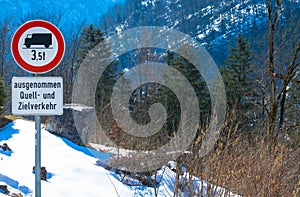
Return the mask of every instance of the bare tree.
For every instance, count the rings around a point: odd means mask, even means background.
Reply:
[[[76,64],[77,59],[77,55],[80,45],[81,40],[80,37],[80,33],[84,24],[82,22],[79,28],[71,27],[68,31],[68,36],[65,38],[66,46],[64,57],[63,61],[62,61],[60,66],[61,68],[59,72],[62,74],[65,82],[65,85],[64,90],[65,88],[64,99],[65,103],[71,102],[73,83],[74,85],[75,75],[79,66],[79,65]]]
[[[268,56],[267,69],[269,90],[269,94],[270,98],[269,102],[268,121],[268,128],[267,132],[269,137],[273,137],[275,132],[276,120],[278,108],[276,100],[276,95],[275,74],[275,66],[274,55],[275,51],[274,46],[274,34],[277,21],[279,13],[279,9],[282,3],[282,0],[276,0],[276,4],[274,14],[273,13],[273,9],[271,5],[271,0],[267,0],[268,14],[268,23],[269,27],[268,34],[268,41],[269,45],[268,50]]]
[[[54,8],[49,10],[40,12],[31,12],[27,14],[19,20],[23,23],[24,23],[31,20],[39,19],[43,19],[48,21],[52,23],[56,26],[60,26],[59,25],[63,17],[64,12],[62,11],[64,10],[58,10]]]
[[[268,125],[267,134],[270,141],[274,141],[277,137],[282,128],[284,120],[285,112],[285,108],[288,86],[292,82],[300,83],[294,79],[296,75],[299,68],[300,42],[299,38],[297,38],[296,45],[295,49],[292,49],[292,54],[291,54],[288,66],[283,69],[281,73],[277,73],[278,68],[280,63],[276,56],[278,51],[282,50],[282,44],[276,45],[275,34],[278,21],[281,7],[284,0],[276,0],[274,6],[272,6],[271,0],[267,0],[268,16],[268,57],[266,66],[267,76],[268,77],[267,81],[269,98],[268,105]],[[280,86],[276,86],[276,79],[280,79]],[[279,123],[276,129],[276,123],[279,118]]]
[[[8,57],[10,53],[10,42],[12,34],[11,33],[11,22],[13,18],[12,16],[3,20],[3,22],[0,21],[0,59],[0,76],[3,77],[4,75],[4,68],[8,61]]]

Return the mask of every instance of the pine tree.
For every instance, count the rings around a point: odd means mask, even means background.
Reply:
[[[7,93],[5,87],[5,86],[4,82],[2,78],[0,78],[0,114],[2,114],[4,109],[5,103],[6,105]]]
[[[198,98],[199,108],[201,112],[200,117],[199,123],[202,125],[206,125],[210,115],[210,97],[208,89],[205,82],[197,68],[183,57],[173,53],[168,50],[165,59],[168,65],[174,68],[178,71],[185,76],[185,77],[189,82],[193,88]],[[162,91],[163,93],[168,99],[165,100],[165,104],[170,111],[174,118],[178,121],[180,117],[180,108],[177,107],[178,103],[176,100],[176,95],[173,95],[167,92]],[[177,84],[178,82],[175,77],[171,83]]]
[[[100,29],[96,28],[91,24],[88,27],[83,30],[81,37],[81,41],[80,48],[77,55],[78,59],[77,62],[80,64],[85,58],[90,50],[92,49],[98,44],[102,41],[104,40],[104,31],[103,33]]]
[[[73,61],[72,72],[76,75],[78,74],[77,72],[81,64],[87,56],[90,51],[101,42],[104,40],[104,34],[100,29],[96,28],[91,24],[86,28],[84,29],[83,30],[80,37],[80,41],[78,49],[76,53],[76,58],[74,62]],[[92,101],[92,97],[90,96],[86,96],[85,99],[85,104],[89,103],[90,105],[95,101]],[[82,87],[82,91],[84,91],[90,87]],[[88,71],[92,72],[94,71],[92,70],[97,68],[95,66]],[[85,74],[89,77],[93,76],[91,75]],[[92,75],[96,78],[98,76]],[[81,76],[84,78],[86,78],[85,76]],[[92,81],[94,79],[88,79]],[[77,76],[77,80],[81,77],[78,78]],[[81,73],[81,74],[85,75],[82,73]]]
[[[286,135],[285,135],[292,145],[297,146],[299,146],[300,142],[300,121],[299,117],[300,111],[300,83],[291,83],[291,85],[288,89],[288,93],[285,119],[284,128],[286,132]]]
[[[225,66],[221,70],[221,71],[226,88],[228,108],[231,115],[231,120],[235,121],[242,126],[250,126],[253,124],[253,120],[256,113],[254,100],[257,95],[255,89],[255,83],[253,79],[253,70],[251,67],[251,53],[249,48],[250,46],[248,42],[244,38],[239,35],[237,38],[237,42],[236,47],[230,47],[230,52],[228,58],[225,62]]]

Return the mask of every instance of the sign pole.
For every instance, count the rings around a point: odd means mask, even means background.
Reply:
[[[35,131],[36,129],[35,138],[35,197],[41,197],[41,116],[35,116]]]
[[[35,197],[41,197],[41,117],[40,115],[36,115],[35,118],[35,131],[36,129],[35,136]],[[38,74],[35,74],[35,77],[38,77]]]

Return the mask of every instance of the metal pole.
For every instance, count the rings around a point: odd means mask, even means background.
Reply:
[[[35,136],[35,197],[41,197],[41,116],[35,116],[35,131],[36,129]]]

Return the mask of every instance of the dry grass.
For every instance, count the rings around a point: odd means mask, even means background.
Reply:
[[[263,137],[258,137],[251,142],[241,137],[238,137],[233,140],[231,140],[223,147],[220,146],[209,155],[204,158],[198,158],[194,156],[191,156],[185,160],[190,169],[195,175],[200,177],[209,182],[227,189],[228,191],[245,196],[279,197],[295,197],[300,195],[299,188],[300,190],[300,147],[290,147],[288,143],[283,141],[275,144],[266,143]]]

